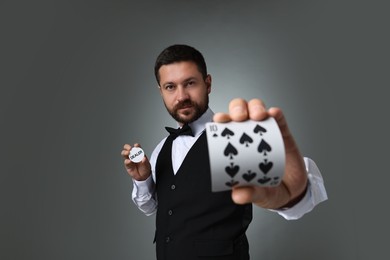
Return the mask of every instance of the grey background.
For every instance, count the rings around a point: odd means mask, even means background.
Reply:
[[[135,208],[130,199],[131,181],[124,171],[120,151],[124,143],[140,142],[148,155],[165,134],[162,127],[174,124],[166,112],[156,87],[153,72],[154,59],[162,49],[174,43],[188,43],[203,52],[214,80],[210,106],[215,112],[226,111],[229,100],[235,97],[262,98],[268,106],[279,106],[284,110],[290,127],[303,154],[315,159],[325,179],[329,200],[298,221],[288,221],[264,209],[256,208],[253,222],[248,232],[253,259],[384,259],[380,255],[388,255],[389,216],[387,199],[389,131],[385,90],[389,85],[389,18],[387,1],[355,1],[349,0],[327,1],[123,1],[118,0],[76,1],[4,1],[0,3],[0,81],[1,86],[0,99],[1,138],[0,149],[0,259],[154,259],[154,217],[146,217]]]

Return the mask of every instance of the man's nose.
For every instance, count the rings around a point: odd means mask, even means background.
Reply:
[[[181,86],[179,86],[177,90],[177,101],[180,102],[181,102],[188,99],[189,97],[188,93],[185,87]]]

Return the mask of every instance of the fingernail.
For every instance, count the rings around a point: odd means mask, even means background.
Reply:
[[[243,113],[244,111],[243,107],[241,106],[235,106],[234,108],[233,106],[232,112],[237,113]]]
[[[263,107],[259,105],[254,105],[252,108],[255,110],[263,110]]]

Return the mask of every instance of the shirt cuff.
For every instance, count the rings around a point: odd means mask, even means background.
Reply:
[[[142,181],[137,181],[133,179],[133,184],[132,199],[139,209],[148,216],[152,215],[155,213],[157,206],[154,196],[155,189],[155,185],[152,177],[150,175],[146,180]]]
[[[317,166],[314,161],[309,158],[304,158],[304,163],[305,161],[306,168],[308,175],[308,184],[307,191],[305,195],[300,202],[299,202],[292,207],[287,209],[277,210],[271,210],[276,212],[283,217],[288,220],[293,220],[301,218],[305,214],[311,211],[315,206],[324,201],[328,199],[326,191],[324,186],[324,182],[321,174]]]
[[[138,181],[134,179],[133,180],[133,196],[136,195],[140,196],[152,193],[154,190],[154,182],[152,176],[150,175],[146,180],[142,181]]]

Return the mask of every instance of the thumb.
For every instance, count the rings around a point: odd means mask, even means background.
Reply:
[[[248,187],[239,187],[233,188],[232,193],[232,200],[237,204],[245,204],[250,203],[256,199],[256,193],[255,188],[251,186],[246,186]]]

